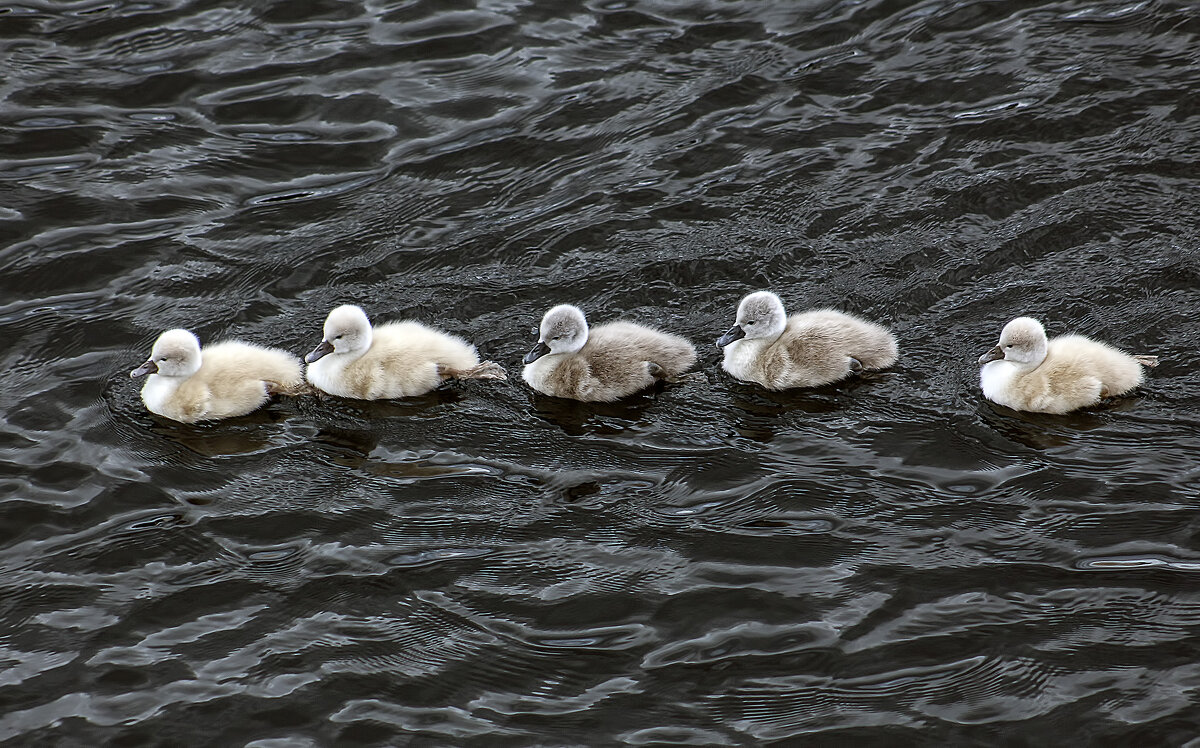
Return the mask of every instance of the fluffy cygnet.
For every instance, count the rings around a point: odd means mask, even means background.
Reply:
[[[855,372],[887,368],[897,360],[898,350],[895,338],[885,327],[849,314],[830,309],[812,310],[787,317],[782,300],[775,293],[760,291],[744,297],[738,307],[735,325],[715,342],[724,349],[723,369],[738,379],[757,383],[771,390],[819,386],[840,380]]]
[[[273,394],[301,394],[308,391],[303,379],[301,364],[296,357],[285,351],[234,341],[222,342],[202,348],[196,336],[187,330],[176,329],[163,332],[154,344],[149,360],[129,373],[134,377],[150,374],[141,391],[141,397],[148,410],[159,415],[185,423],[228,418],[247,414],[264,405]]]
[[[538,344],[524,357],[523,379],[536,391],[553,396],[593,402],[611,402],[649,387],[659,379],[675,379],[692,366],[696,359],[695,347],[683,338],[625,321],[616,321],[589,328],[583,312],[577,307],[565,304],[552,307],[541,321]]]
[[[424,394],[434,389],[447,379],[506,379],[505,370],[497,364],[479,360],[475,347],[463,339],[412,321],[402,321],[372,326],[365,312],[359,306],[343,305],[332,310],[325,321],[322,342],[305,357],[308,381],[317,389],[336,396],[369,400],[400,398]]]
[[[981,386],[986,399],[1017,410],[1060,414],[1096,404],[1103,398],[1128,393],[1143,381],[1142,367],[1157,366],[1157,357],[1129,355],[1104,343],[1079,335],[1067,335],[1048,340],[1042,324],[1034,318],[1020,317],[1011,321],[1003,328],[998,345],[979,358]]]

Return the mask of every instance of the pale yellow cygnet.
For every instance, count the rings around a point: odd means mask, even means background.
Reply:
[[[756,383],[770,390],[820,386],[840,380],[855,372],[888,368],[897,360],[898,348],[895,338],[887,328],[856,316],[831,309],[818,309],[787,316],[781,298],[768,291],[759,291],[744,297],[738,307],[735,325],[716,342],[724,351],[723,368],[737,379]]]
[[[410,321],[387,323],[373,327],[364,311],[359,306],[343,305],[332,310],[325,321],[322,342],[306,356],[308,382],[320,391],[341,397],[370,400],[410,397],[430,392],[449,378],[506,380],[505,369],[492,362],[481,362],[474,346],[459,337]]]
[[[625,321],[616,321],[589,328],[584,313],[576,306],[564,304],[549,309],[541,322],[538,343],[524,358],[523,379],[536,391],[552,396],[592,402],[611,402],[650,387],[657,381],[676,379],[695,363],[696,353],[691,343],[681,337]]]
[[[183,423],[224,419],[248,414],[265,404],[273,394],[301,394],[307,391],[299,359],[285,351],[234,341],[221,342],[202,348],[196,336],[187,330],[175,329],[162,333],[154,344],[149,359],[130,373],[132,378],[150,374],[141,391],[141,398],[149,411]]]
[[[998,345],[979,358],[981,388],[987,400],[1018,410],[1060,414],[1097,404],[1103,398],[1124,394],[1139,386],[1143,380],[1143,367],[1157,366],[1157,357],[1127,354],[1111,346],[1080,335],[1067,335],[1048,340],[1042,323],[1030,317],[1017,317],[1004,326]]]

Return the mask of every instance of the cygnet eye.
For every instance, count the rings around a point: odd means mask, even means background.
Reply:
[[[338,340],[342,339],[343,335],[338,335],[333,339]]]
[[[1004,347],[1009,348],[1011,348],[1015,346],[1012,344],[1008,344]]]

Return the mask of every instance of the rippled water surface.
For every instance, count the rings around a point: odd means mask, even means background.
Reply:
[[[468,745],[1036,744],[1183,745],[1200,734],[1200,262],[1200,10],[1183,0],[598,2],[441,1],[220,3],[204,0],[19,0],[0,7],[0,743],[27,745]],[[161,329],[186,325],[207,341],[230,335],[307,352],[332,305],[361,303],[378,320],[418,317],[465,335],[511,371],[509,382],[462,382],[413,400],[367,403],[301,397],[219,425],[183,426],[148,415],[129,376]],[[773,394],[730,380],[711,341],[729,327],[740,295],[769,286],[794,308],[832,304],[892,324],[903,345],[898,367],[818,390]],[[543,310],[565,300],[581,304],[595,322],[624,315],[689,336],[700,348],[702,378],[605,406],[534,396],[518,375]],[[1023,313],[1163,359],[1140,392],[1069,417],[1018,414],[982,401],[975,362],[1010,317]]]

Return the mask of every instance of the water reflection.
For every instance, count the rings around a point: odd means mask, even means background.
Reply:
[[[529,392],[528,399],[534,415],[561,428],[568,436],[580,436],[589,434],[614,435],[629,431],[634,433],[652,417],[651,409],[659,403],[665,389],[674,386],[660,382],[654,388],[613,403],[594,403],[547,396],[534,392]]]

